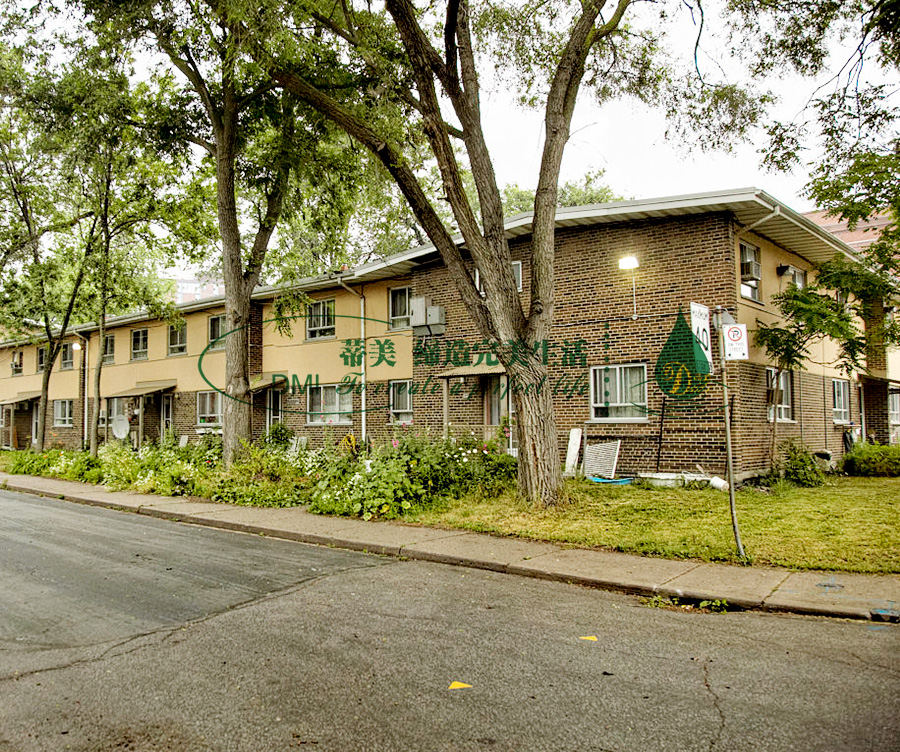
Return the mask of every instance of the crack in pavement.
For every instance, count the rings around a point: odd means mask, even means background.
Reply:
[[[712,688],[709,679],[709,673],[708,669],[709,665],[713,660],[708,658],[702,663],[702,668],[705,688],[713,698],[713,704],[718,714],[720,721],[718,730],[714,739],[712,739],[708,748],[710,752],[718,745],[724,731],[726,721],[725,716],[720,703],[720,698]]]
[[[110,658],[117,658],[145,648],[164,644],[178,633],[188,628],[205,623],[228,613],[241,610],[264,602],[281,598],[316,584],[326,579],[346,573],[369,568],[370,565],[363,564],[343,569],[337,572],[322,573],[276,591],[269,592],[236,604],[216,613],[210,614],[178,624],[158,628],[122,639],[108,646],[98,655],[74,659],[63,663],[22,672],[16,672],[0,677],[0,683],[18,680],[42,674],[100,662]],[[147,640],[131,649],[111,654],[114,650],[140,640]],[[78,646],[69,649],[88,649],[98,647],[104,643],[96,643],[92,645]],[[145,639],[159,636],[158,641]]]

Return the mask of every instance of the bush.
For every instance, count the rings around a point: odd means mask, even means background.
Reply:
[[[871,444],[863,442],[856,444],[850,452],[844,455],[841,464],[841,471],[851,476],[885,477],[900,477],[900,446]]]
[[[56,463],[62,453],[58,450],[53,450],[40,453],[25,450],[11,453],[11,457],[6,469],[11,474],[45,475],[49,473],[50,468]]]
[[[281,422],[276,422],[267,431],[263,439],[263,443],[267,446],[285,450],[289,447],[294,436],[294,432]]]
[[[816,462],[808,448],[803,442],[797,439],[791,439],[780,444],[783,456],[783,479],[802,487],[814,487],[822,485],[825,479],[823,471]]]

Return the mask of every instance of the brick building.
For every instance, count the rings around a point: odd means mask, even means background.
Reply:
[[[582,428],[589,442],[621,438],[620,472],[694,470],[698,464],[712,473],[724,471],[724,430],[719,358],[712,352],[714,373],[696,382],[690,396],[664,393],[657,378],[672,334],[690,320],[691,303],[723,307],[749,329],[778,318],[769,298],[790,283],[804,284],[815,263],[839,253],[854,259],[854,249],[758,189],[737,190],[561,209],[557,215],[556,300],[551,335],[541,344],[563,453],[571,428]],[[352,433],[357,438],[384,438],[409,425],[440,435],[497,435],[504,423],[515,418],[513,389],[490,344],[475,334],[473,324],[434,248],[426,245],[349,271],[305,280],[298,288],[309,297],[305,313],[288,322],[290,335],[274,321],[278,290],[262,287],[254,293],[250,345],[254,439],[280,421],[313,444]],[[184,323],[178,326],[137,314],[111,319],[102,345],[94,325],[78,327],[69,339],[87,346],[52,367],[46,444],[79,447],[85,439],[85,409],[90,409],[94,366],[101,357],[104,424],[124,414],[134,443],[156,439],[165,430],[192,441],[207,432],[221,432],[224,379],[224,306],[221,297],[180,305]],[[780,439],[797,436],[816,450],[841,451],[843,433],[851,428],[889,426],[895,420],[890,399],[876,405],[861,399],[860,382],[834,369],[835,347],[822,342],[803,372],[783,374],[777,386],[762,352],[751,347],[749,360],[727,364],[737,474],[748,475],[766,469],[774,420]],[[24,447],[31,442],[40,387],[38,344],[9,341],[0,345],[0,444]],[[515,273],[525,305],[530,285],[530,215],[521,215],[506,223]],[[873,364],[887,380],[900,372],[896,353],[885,353],[884,363]],[[637,269],[620,269],[620,258],[637,258]],[[514,435],[506,443],[515,452]]]

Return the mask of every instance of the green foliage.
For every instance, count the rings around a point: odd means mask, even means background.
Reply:
[[[617,195],[613,190],[601,182],[604,170],[588,171],[580,181],[568,181],[558,187],[557,206],[561,208],[575,206],[604,203],[623,200],[621,196]],[[516,184],[508,184],[501,191],[501,197],[503,204],[504,212],[507,216],[523,213],[531,213],[534,209],[534,191],[521,188]]]
[[[814,487],[823,485],[825,480],[823,471],[816,462],[807,446],[797,438],[783,442],[780,446],[783,458],[782,467],[784,479],[798,486],[805,487]]]
[[[783,321],[769,324],[757,320],[757,328],[754,333],[756,346],[764,348],[767,356],[782,371],[800,370],[810,355],[809,348],[813,343],[829,337],[839,345],[841,366],[848,371],[860,369],[865,342],[855,323],[851,312],[831,295],[812,284],[802,288],[790,284],[787,290],[772,297],[772,301],[781,313]]]
[[[885,477],[900,477],[900,445],[882,445],[860,442],[855,445],[851,451],[843,456],[840,468],[842,472],[852,476]]]
[[[266,433],[263,439],[263,443],[268,446],[284,450],[288,448],[294,436],[294,432],[283,423],[279,421],[273,424]]]

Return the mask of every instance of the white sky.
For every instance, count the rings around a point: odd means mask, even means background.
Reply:
[[[793,174],[771,173],[762,169],[758,145],[742,144],[731,153],[690,151],[666,139],[664,116],[641,105],[618,101],[601,108],[588,101],[590,95],[586,91],[576,110],[571,137],[566,149],[560,181],[577,180],[588,171],[600,168],[605,171],[604,180],[617,194],[636,199],[658,197],[721,189],[754,186],[765,190],[797,211],[809,211],[815,207],[800,194],[809,177],[804,169]],[[485,119],[487,135],[501,186],[514,182],[527,189],[536,187],[543,140],[543,128],[540,114],[489,98],[485,105],[486,112],[499,111]]]

